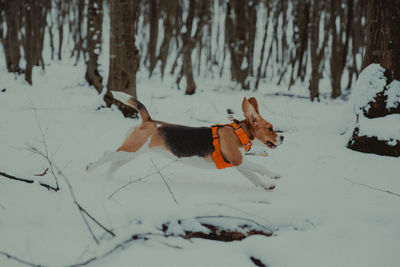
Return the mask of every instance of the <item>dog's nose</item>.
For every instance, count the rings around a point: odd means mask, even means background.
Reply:
[[[280,137],[280,141],[283,142],[284,138],[285,137],[281,135]]]

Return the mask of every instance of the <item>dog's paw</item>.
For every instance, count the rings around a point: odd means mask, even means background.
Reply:
[[[272,184],[266,184],[261,186],[262,188],[268,191],[272,190],[276,187],[275,184],[271,183]]]

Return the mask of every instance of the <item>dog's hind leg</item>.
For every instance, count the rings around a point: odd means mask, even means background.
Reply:
[[[265,189],[266,190],[272,190],[275,188],[275,184],[271,183],[267,184],[262,181],[261,180],[254,172],[250,171],[239,166],[234,168],[238,169],[237,170],[251,182],[256,186],[259,186]]]

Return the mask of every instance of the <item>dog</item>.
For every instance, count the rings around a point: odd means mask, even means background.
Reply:
[[[242,108],[245,119],[240,121],[232,118],[233,122],[225,125],[216,125],[209,127],[192,127],[174,124],[153,120],[146,108],[141,102],[125,93],[113,91],[112,93],[115,98],[138,111],[142,120],[141,124],[135,127],[116,151],[106,151],[100,159],[86,166],[86,170],[90,171],[106,163],[111,162],[109,170],[110,174],[142,153],[151,150],[157,150],[179,159],[185,163],[192,164],[195,160],[195,165],[204,167],[220,169],[231,167],[235,168],[253,184],[267,190],[275,189],[275,184],[263,182],[256,174],[266,175],[274,180],[282,176],[259,164],[251,162],[246,155],[253,155],[268,156],[266,148],[274,149],[283,142],[284,137],[275,132],[272,124],[265,120],[260,114],[257,100],[253,97],[248,99],[244,97],[242,103]],[[257,141],[262,144],[262,147],[252,145]],[[253,152],[248,151],[253,147]]]

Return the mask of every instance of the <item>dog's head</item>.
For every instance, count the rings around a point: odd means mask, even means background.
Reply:
[[[256,138],[263,143],[269,148],[273,149],[282,143],[284,138],[282,135],[278,135],[274,130],[272,124],[267,121],[260,115],[257,100],[253,97],[248,99],[245,97],[242,103],[242,109],[246,118],[248,122],[249,128],[250,126],[253,133],[255,138]]]

